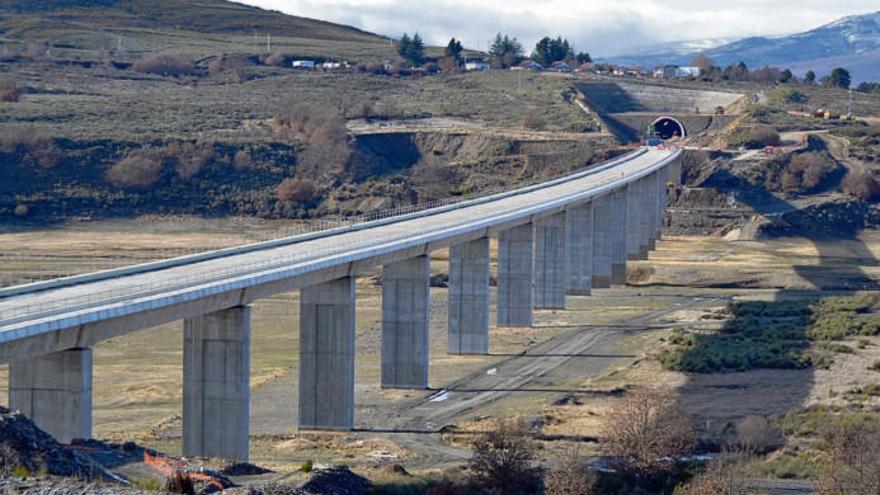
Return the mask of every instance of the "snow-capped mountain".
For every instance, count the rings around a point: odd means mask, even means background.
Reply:
[[[806,32],[792,35],[765,37],[751,37],[709,48],[701,48],[684,53],[679,50],[689,43],[657,45],[649,52],[611,57],[607,59],[624,63],[650,66],[664,63],[687,64],[696,54],[703,52],[713,58],[717,64],[722,66],[743,61],[750,67],[765,66],[792,67],[804,72],[811,68],[821,75],[830,63],[837,61],[848,64],[843,66],[851,69],[855,82],[880,79],[880,68],[876,64],[880,49],[880,12],[870,14],[850,16]],[[673,49],[661,50],[668,45]]]

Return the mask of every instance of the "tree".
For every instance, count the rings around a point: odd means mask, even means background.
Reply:
[[[444,57],[451,58],[457,61],[461,60],[461,55],[463,48],[460,41],[458,41],[453,37],[449,42],[444,51]]]
[[[398,44],[398,54],[413,66],[420,66],[424,61],[424,42],[417,32],[410,38],[405,32]]]
[[[578,65],[580,65],[586,63],[591,63],[592,61],[591,56],[586,52],[578,52],[575,58]]]
[[[827,448],[827,452],[817,484],[819,493],[831,495],[872,495],[880,493],[880,472],[877,468],[880,463],[880,430],[867,423],[848,424],[839,420],[837,423],[826,427],[820,434]]]
[[[608,449],[614,464],[621,472],[643,476],[653,476],[668,472],[675,467],[675,458],[688,452],[696,444],[696,429],[675,396],[668,393],[651,390],[639,390],[634,392],[612,411],[606,423]]]
[[[489,54],[493,61],[493,65],[500,68],[508,68],[520,62],[524,51],[522,46],[516,38],[503,35],[499,32],[496,36],[489,50]]]
[[[692,59],[691,64],[693,66],[700,68],[701,74],[705,75],[711,72],[714,65],[714,60],[706,54],[702,53],[697,55]]]
[[[839,67],[832,70],[831,74],[827,78],[823,79],[823,85],[827,87],[847,89],[851,86],[851,76],[848,70]]]
[[[805,85],[814,85],[816,80],[816,75],[814,71],[810,70],[806,72],[806,73],[803,81]]]
[[[782,73],[779,78],[779,82],[783,84],[787,84],[793,81],[794,80],[796,81],[795,77],[791,71],[792,70],[786,69],[782,72]]]
[[[476,482],[488,489],[506,495],[522,493],[534,493],[531,489],[538,471],[533,464],[535,457],[535,446],[529,435],[527,427],[523,421],[510,420],[502,422],[496,428],[477,437],[472,445],[473,455],[469,467]]]
[[[586,468],[584,460],[579,455],[577,449],[573,449],[564,457],[555,463],[553,468],[548,471],[544,478],[544,495],[591,495],[597,492],[597,476]]]
[[[532,56],[534,60],[546,66],[558,61],[574,58],[573,51],[568,41],[560,36],[555,39],[545,37],[537,43]]]

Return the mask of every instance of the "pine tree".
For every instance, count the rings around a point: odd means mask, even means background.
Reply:
[[[457,61],[461,60],[461,55],[463,48],[460,41],[458,41],[453,37],[449,42],[445,49],[444,54],[445,57],[450,57]]]

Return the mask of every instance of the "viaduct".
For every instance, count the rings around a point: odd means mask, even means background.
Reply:
[[[501,327],[531,327],[534,309],[565,308],[567,294],[589,295],[592,289],[625,283],[627,260],[644,259],[659,235],[668,182],[678,182],[681,175],[681,150],[643,148],[583,172],[522,189],[406,215],[331,230],[130,267],[0,289],[0,363],[9,363],[9,402],[62,442],[92,436],[92,346],[108,338],[183,319],[183,454],[248,459],[248,446],[251,303],[256,299],[300,289],[299,426],[304,429],[350,430],[354,422],[355,320],[355,276],[366,268],[383,266],[382,309],[381,385],[390,388],[424,389],[428,387],[429,255],[436,250],[449,247],[448,352],[452,354],[488,354],[489,329],[489,237],[498,237],[497,324]]]

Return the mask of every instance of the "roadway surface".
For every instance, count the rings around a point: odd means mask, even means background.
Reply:
[[[0,299],[0,345],[15,340],[115,317],[135,314],[144,309],[133,306],[137,301],[154,309],[179,303],[181,299],[195,300],[274,281],[285,280],[338,265],[362,262],[366,265],[387,255],[429,244],[436,249],[457,242],[457,236],[477,233],[528,221],[535,216],[558,210],[566,204],[596,196],[652,172],[678,153],[671,150],[651,149],[616,166],[521,194],[422,217],[331,236],[143,273],[20,295]],[[154,319],[151,324],[164,323]]]

